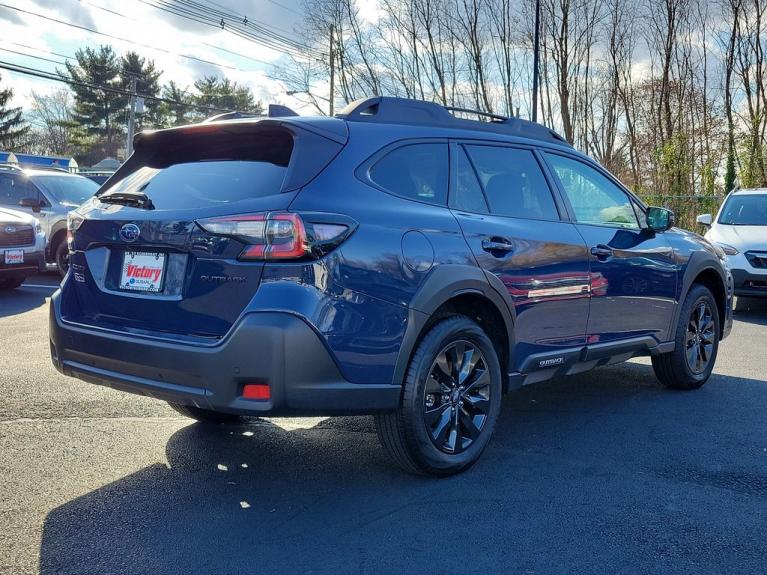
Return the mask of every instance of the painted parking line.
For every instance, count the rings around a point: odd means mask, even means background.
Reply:
[[[53,285],[35,284],[31,284],[23,283],[21,287],[41,288],[50,289],[58,289],[59,285]]]

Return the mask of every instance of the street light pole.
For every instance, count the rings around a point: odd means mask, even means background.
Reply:
[[[539,62],[540,40],[540,0],[535,0],[535,19],[534,42],[533,69],[532,107],[532,121],[537,123],[538,107],[539,77]]]

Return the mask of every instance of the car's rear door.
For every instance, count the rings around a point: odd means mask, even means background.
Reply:
[[[589,343],[595,346],[602,343],[609,345],[625,340],[639,340],[638,344],[666,341],[669,337],[668,331],[676,304],[677,268],[672,248],[662,233],[651,232],[639,218],[644,218],[643,207],[600,167],[572,155],[547,152],[544,156],[559,185],[578,230],[585,240],[589,248],[592,289],[588,328]]]
[[[453,142],[451,146],[451,189],[449,203],[479,264],[486,273],[497,277],[510,298],[516,316],[512,371],[526,371],[557,366],[575,360],[585,343],[589,303],[589,280],[588,253],[584,241],[573,225],[562,217],[564,207],[548,182],[535,151],[530,148],[500,144]]]

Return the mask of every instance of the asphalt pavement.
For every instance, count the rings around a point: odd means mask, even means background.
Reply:
[[[767,573],[767,302],[741,302],[732,336],[722,344],[714,377],[696,392],[674,392],[659,386],[646,359],[525,388],[506,397],[496,435],[480,462],[466,474],[441,480],[406,475],[390,464],[379,447],[370,418],[255,420],[234,427],[207,427],[185,419],[160,402],[83,383],[57,374],[49,361],[46,303],[55,286],[56,276],[39,276],[12,293],[0,295],[0,574],[85,574],[408,573],[431,574],[468,573]]]

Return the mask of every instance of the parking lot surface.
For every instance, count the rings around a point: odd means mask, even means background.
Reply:
[[[189,574],[302,573],[764,573],[767,556],[767,303],[741,302],[732,336],[723,343],[713,378],[696,392],[674,392],[659,386],[646,359],[530,387],[507,396],[494,440],[478,464],[465,474],[442,480],[407,475],[392,466],[381,452],[370,418],[252,420],[241,426],[210,428],[181,417],[161,402],[83,383],[57,374],[49,361],[46,299],[54,291],[55,277],[40,275],[15,292],[0,295],[0,574],[179,573]]]

